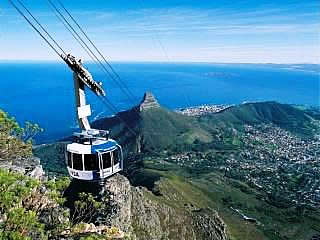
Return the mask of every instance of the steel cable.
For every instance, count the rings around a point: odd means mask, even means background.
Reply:
[[[30,25],[41,37],[51,48],[58,56],[62,59],[62,58],[60,54],[57,50],[48,40],[34,25],[25,15],[14,3],[12,0],[8,0],[10,3],[18,12]]]

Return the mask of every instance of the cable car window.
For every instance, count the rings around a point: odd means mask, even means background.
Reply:
[[[72,168],[71,154],[70,152],[67,152],[67,163],[68,167]]]
[[[99,168],[98,159],[96,154],[84,154],[84,164],[85,170],[90,171],[95,170],[99,170]]]
[[[114,151],[113,152],[114,165],[118,164],[120,160],[120,152],[118,149]]]
[[[78,170],[83,170],[82,155],[80,154],[75,154],[74,152],[73,157],[73,169]]]
[[[108,153],[106,153],[102,154],[102,158],[103,166],[104,170],[106,168],[110,168],[111,166],[111,155],[109,151]]]

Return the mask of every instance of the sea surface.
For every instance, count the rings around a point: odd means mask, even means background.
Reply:
[[[141,101],[144,92],[151,91],[162,105],[170,109],[174,109],[207,104],[238,104],[243,102],[266,101],[270,100],[284,103],[320,106],[319,73],[319,65],[285,65],[263,64],[228,64],[194,63],[112,63],[113,67],[133,96],[129,98],[118,85],[95,65],[90,63],[85,65],[97,81],[102,81],[108,97],[118,111],[126,110]],[[51,142],[69,135],[77,128],[77,122],[75,116],[75,109],[72,73],[64,64],[53,62],[3,62],[0,65],[1,82],[0,93],[0,108],[13,115],[22,126],[25,121],[38,122],[46,131],[36,138],[37,143]],[[112,115],[116,111],[111,111],[98,99],[92,93],[88,93],[88,98],[93,113],[90,120]]]

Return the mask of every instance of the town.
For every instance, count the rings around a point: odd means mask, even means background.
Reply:
[[[240,133],[234,130],[232,138],[239,144],[237,149],[226,151],[221,151],[209,150],[205,152],[190,152],[175,154],[166,158],[166,161],[175,163],[182,167],[189,167],[195,169],[217,170],[222,173],[225,177],[240,180],[246,183],[250,186],[265,194],[265,200],[274,205],[299,206],[308,206],[316,208],[320,206],[320,136],[318,135],[311,139],[301,139],[282,129],[271,124],[261,124],[255,126],[245,125],[244,132]]]
[[[229,108],[233,106],[234,105],[203,105],[199,106],[185,108],[182,108],[175,111],[175,112],[180,113],[184,115],[191,116],[199,116],[204,115],[210,113],[217,113]]]

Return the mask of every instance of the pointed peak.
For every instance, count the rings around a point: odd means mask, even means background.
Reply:
[[[147,110],[153,108],[159,108],[160,106],[156,99],[151,92],[146,92],[144,95],[144,96],[139,106],[139,110],[141,111],[143,110]]]

